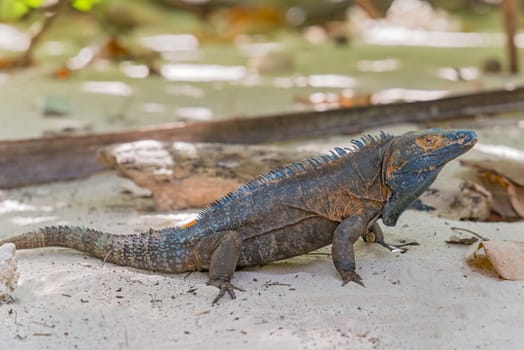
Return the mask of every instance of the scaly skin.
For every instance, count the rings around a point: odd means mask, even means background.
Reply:
[[[374,241],[391,250],[399,248],[386,243],[377,221],[381,218],[385,225],[393,226],[402,212],[431,185],[444,165],[472,148],[477,139],[474,131],[429,129],[417,132],[412,132],[396,137],[382,133],[379,137],[366,136],[353,142],[353,149],[336,148],[331,154],[293,164],[288,167],[264,174],[204,209],[196,220],[182,227],[174,227],[132,235],[115,235],[85,228],[65,226],[47,227],[2,241],[0,243],[13,242],[19,250],[51,246],[63,246],[79,250],[112,263],[161,272],[179,272],[201,270],[209,270],[209,284],[221,289],[214,303],[227,292],[235,299],[234,289],[240,289],[230,284],[235,268],[262,264],[303,254],[332,243],[333,262],[345,285],[351,281],[363,285],[361,278],[356,272],[353,244],[360,237],[374,237]]]

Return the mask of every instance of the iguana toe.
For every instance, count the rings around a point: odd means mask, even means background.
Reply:
[[[379,241],[375,242],[377,243],[384,247],[392,252],[398,252],[403,253],[407,252],[408,248],[403,248],[406,246],[412,246],[419,245],[419,243],[417,242],[409,242],[401,244],[395,245],[390,244],[383,241]]]
[[[225,294],[226,291],[229,295],[230,295],[231,299],[235,299],[236,297],[234,290],[242,291],[243,292],[244,290],[238,287],[234,286],[231,282],[227,281],[219,280],[210,280],[206,283],[208,285],[216,287],[220,290],[218,294],[215,298],[212,303],[213,305],[219,301]]]
[[[362,287],[366,287],[365,286],[362,280],[362,279],[359,275],[359,274],[354,271],[344,271],[340,273],[343,280],[343,286],[350,282],[353,282],[358,284],[362,286]]]

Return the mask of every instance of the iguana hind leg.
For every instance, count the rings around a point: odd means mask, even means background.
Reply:
[[[384,247],[392,252],[398,252],[405,253],[407,250],[405,246],[419,245],[419,243],[414,241],[412,242],[408,242],[401,244],[397,245],[393,245],[385,242],[383,232],[381,228],[376,221],[368,230],[368,231],[361,235],[362,239],[366,242],[371,243],[377,243]]]
[[[213,301],[213,305],[224,296],[226,292],[230,295],[232,299],[236,298],[234,290],[244,291],[235,286],[230,282],[236,269],[241,250],[242,241],[240,232],[227,230],[213,234],[201,240],[196,247],[194,254],[201,263],[199,268],[205,268],[209,270],[209,279],[207,284],[216,287],[220,290],[218,295]]]

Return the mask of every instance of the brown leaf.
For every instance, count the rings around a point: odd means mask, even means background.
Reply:
[[[462,159],[461,164],[476,169],[478,178],[482,184],[493,196],[493,203],[491,209],[498,214],[505,220],[513,220],[519,218],[524,218],[524,179],[522,175],[524,172],[524,163],[505,160],[463,161]]]
[[[489,220],[492,204],[492,197],[491,193],[481,186],[467,180],[463,185],[460,186],[460,191],[456,189],[444,189],[444,190],[433,188],[429,191],[426,191],[421,197],[422,204],[434,209],[432,213],[438,216],[456,220],[463,220],[484,221]]]
[[[473,245],[468,251],[466,255],[466,260],[470,263],[476,266],[481,266],[476,263],[480,260],[487,259],[491,265],[499,275],[502,278],[509,280],[524,280],[524,241],[485,241]]]
[[[513,208],[517,214],[523,218],[524,218],[524,187],[520,187],[516,186],[511,183],[509,183],[507,189],[508,195]]]
[[[524,187],[524,177],[521,175],[524,174],[524,163],[503,159],[496,160],[483,160],[479,161],[463,160],[459,161],[462,165],[482,170],[489,171],[496,174],[500,175],[506,178],[510,181],[514,183],[518,186]]]

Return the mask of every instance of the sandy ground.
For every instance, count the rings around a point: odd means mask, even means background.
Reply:
[[[102,262],[71,250],[55,248],[17,252],[21,276],[14,304],[0,306],[0,337],[3,349],[333,349],[522,349],[524,342],[524,282],[503,281],[489,272],[476,271],[464,262],[465,246],[448,245],[444,242],[452,233],[450,226],[469,228],[489,238],[523,240],[524,223],[487,223],[457,222],[410,210],[401,217],[397,226],[385,230],[389,242],[416,239],[421,245],[410,249],[406,254],[391,253],[379,246],[358,242],[355,247],[358,271],[366,284],[366,289],[354,284],[343,287],[326,248],[314,254],[240,271],[235,274],[234,283],[246,289],[233,301],[226,297],[216,306],[210,305],[218,290],[205,285],[206,274],[175,275],[155,274]],[[29,187],[0,193],[1,238],[44,225],[67,224],[90,226],[116,233],[126,233],[178,224],[194,216],[196,211],[168,214],[151,213],[152,199],[139,197],[128,181],[109,172],[76,181]],[[522,131],[493,130],[481,132],[481,140],[501,141],[510,145],[522,139]],[[454,162],[439,178],[440,185],[454,183],[463,171]],[[475,149],[466,156],[477,159],[485,156]]]

